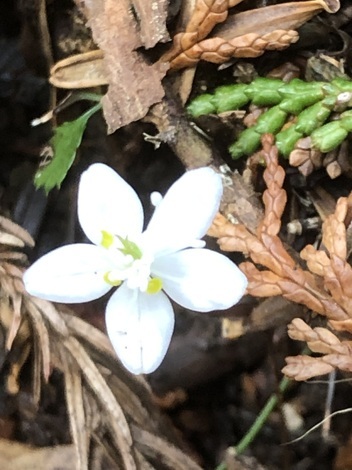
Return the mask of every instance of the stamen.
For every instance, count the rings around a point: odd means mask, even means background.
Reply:
[[[101,244],[104,248],[108,249],[109,248],[113,245],[115,236],[109,232],[103,230],[101,231],[102,235],[102,239]]]
[[[148,285],[146,291],[149,294],[154,294],[158,293],[162,289],[163,283],[161,279],[159,278],[151,278],[148,283]]]
[[[109,271],[104,274],[103,278],[105,282],[112,286],[119,286],[122,284],[122,280],[116,279],[113,278],[112,273],[113,275],[112,271]]]

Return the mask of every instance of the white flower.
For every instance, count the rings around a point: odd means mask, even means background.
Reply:
[[[222,193],[221,177],[209,168],[205,168],[189,171],[173,184],[163,199],[159,201],[147,229],[143,232],[143,211],[141,203],[134,190],[113,170],[102,164],[93,164],[81,177],[78,196],[78,217],[83,230],[93,244],[73,244],[56,249],[36,261],[24,274],[25,287],[30,294],[54,302],[79,303],[96,299],[107,293],[113,286],[119,286],[108,302],[106,310],[106,324],[108,335],[119,358],[127,369],[133,373],[150,373],[159,366],[165,355],[171,339],[174,325],[174,313],[169,297],[184,307],[201,312],[229,308],[241,298],[247,286],[247,280],[240,270],[227,257],[204,248],[204,243],[200,240],[205,234],[218,210]]]

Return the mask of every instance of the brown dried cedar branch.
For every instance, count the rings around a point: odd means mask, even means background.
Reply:
[[[313,329],[309,326],[301,319],[295,318],[288,327],[288,334],[293,339],[307,342],[308,347],[314,352],[325,354],[320,357],[299,356],[289,357],[286,358],[286,365],[282,371],[285,375],[296,380],[305,380],[319,375],[323,375],[330,372],[336,368],[346,371],[352,371],[352,341],[340,341],[338,337],[325,328],[318,327]]]
[[[328,374],[334,370],[334,366],[323,360],[323,358],[315,358],[308,356],[297,355],[299,356],[292,356],[286,357],[287,365],[282,369],[282,373],[289,377],[293,378],[298,381],[304,381],[316,376]]]
[[[286,192],[282,187],[285,177],[285,171],[278,163],[277,151],[274,145],[274,140],[271,136],[264,141],[263,150],[266,156],[266,168],[263,174],[263,178],[267,187],[263,194],[263,200],[265,209],[264,218],[258,229],[258,238],[264,233],[274,236],[279,233],[281,225],[281,219],[287,200]]]
[[[171,61],[184,51],[192,47],[205,38],[212,30],[214,26],[226,20],[228,16],[228,9],[243,1],[244,0],[197,0],[194,10],[184,32],[180,32],[174,36],[172,48],[163,56],[162,61]]]
[[[323,224],[322,230],[323,234],[323,244],[329,253],[329,257],[324,250],[316,250],[313,246],[309,245],[304,248],[301,253],[301,257],[306,260],[310,270],[323,278],[325,289],[330,292],[332,298],[347,312],[348,317],[352,317],[352,268],[346,259],[347,255],[347,247],[345,219],[351,210],[352,202],[352,197],[350,194],[349,198],[341,198],[337,201],[335,212],[326,218]]]
[[[265,212],[264,219],[257,232],[257,236],[253,235],[242,225],[235,225],[221,218],[217,218],[217,225],[209,232],[217,235],[220,248],[225,251],[241,251],[250,257],[253,263],[246,262],[239,265],[249,280],[248,293],[257,296],[266,296],[281,295],[289,300],[305,305],[309,308],[334,320],[345,320],[349,317],[347,313],[319,284],[319,280],[310,272],[302,269],[288,253],[280,239],[276,234],[280,226],[280,219],[286,199],[282,186],[284,173],[278,163],[277,149],[273,144],[273,136],[265,135],[262,140],[263,146],[263,155],[267,164],[265,179],[268,187],[264,197]],[[267,271],[260,270],[252,263],[266,267]]]
[[[254,58],[260,56],[267,50],[282,50],[299,39],[298,32],[291,30],[285,30],[279,29],[263,35],[252,33],[228,40],[217,37],[211,38],[201,41],[179,54],[171,63],[171,68],[175,70],[196,65],[201,59],[212,63],[221,64],[233,57],[240,58]]]
[[[352,341],[341,341],[337,336],[327,329],[320,327],[312,328],[303,320],[299,318],[295,318],[288,326],[288,333],[291,339],[302,341],[305,341],[312,352],[324,354],[333,354],[352,355]]]
[[[161,61],[170,61],[171,69],[178,69],[183,67],[195,65],[201,59],[217,63],[221,63],[232,57],[256,57],[266,50],[286,47],[297,39],[297,33],[293,32],[313,16],[323,9],[331,13],[337,11],[340,5],[338,0],[314,0],[302,2],[291,2],[247,11],[227,17],[227,8],[240,2],[210,1],[198,0],[195,11],[191,17],[185,32],[181,32],[175,36],[172,49],[162,57]],[[216,27],[213,33],[213,37],[203,41],[213,28],[219,21],[223,23]],[[280,31],[276,28],[280,24]]]

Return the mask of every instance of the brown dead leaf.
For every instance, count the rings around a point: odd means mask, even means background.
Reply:
[[[50,75],[49,82],[53,85],[59,88],[70,89],[76,89],[94,87],[107,84],[108,83],[103,60],[103,53],[101,50],[97,50],[71,56],[56,63],[50,71]]]
[[[131,12],[129,0],[121,0],[117,2],[112,0],[98,0],[93,2],[86,2],[86,8],[88,23],[92,30],[93,37],[96,43],[103,52],[104,56],[104,66],[109,86],[108,93],[102,98],[103,110],[109,133],[129,123],[144,117],[152,105],[160,101],[165,94],[161,82],[168,68],[164,63],[150,64],[139,49],[145,45],[144,40],[150,46],[160,35],[165,38],[161,32],[162,28],[156,28],[159,32],[152,33],[150,37],[147,33],[146,9],[150,12],[150,20],[155,13],[160,21],[165,21],[165,17],[159,13],[164,3],[154,2],[144,5],[138,1],[138,11],[143,13],[144,17],[141,30]],[[157,7],[153,14],[153,5]]]
[[[263,35],[276,30],[279,24],[281,30],[291,30],[296,29],[322,10],[332,13],[336,13],[340,7],[340,2],[337,0],[328,1],[320,0],[310,0],[312,1],[291,2],[268,6],[243,12],[230,16],[225,23],[215,29],[213,35],[227,40],[254,32]]]

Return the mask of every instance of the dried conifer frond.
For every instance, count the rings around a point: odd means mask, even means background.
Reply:
[[[307,380],[313,377],[330,373],[336,368],[348,372],[352,372],[352,357],[350,353],[346,355],[342,354],[329,354],[319,357],[301,356],[303,355],[285,357],[287,365],[281,370],[285,375],[298,381]]]
[[[75,316],[65,308],[56,306],[52,303],[30,296],[24,289],[22,281],[22,268],[14,264],[11,256],[4,261],[0,259],[0,320],[2,328],[7,334],[6,344],[2,344],[4,358],[10,348],[8,372],[5,382],[8,393],[17,394],[21,387],[19,378],[24,367],[28,367],[31,357],[32,375],[32,398],[35,405],[39,405],[43,382],[48,381],[52,369],[62,371],[67,410],[75,456],[71,466],[73,470],[88,470],[91,466],[89,457],[95,448],[100,459],[108,459],[113,468],[151,470],[155,468],[152,462],[163,462],[161,468],[186,468],[200,470],[199,466],[185,453],[181,442],[170,426],[166,426],[158,408],[153,403],[150,389],[142,377],[136,377],[127,372],[119,362],[106,335]],[[0,218],[0,229],[6,234],[7,230],[15,233],[19,240],[32,244],[32,240],[29,235],[10,221]],[[159,444],[157,450],[150,442],[150,435],[157,436]],[[11,253],[8,246],[0,243],[0,251]],[[175,466],[175,454],[179,459],[179,467]]]
[[[298,381],[304,381],[316,376],[327,374],[333,371],[334,367],[328,363],[324,362],[321,358],[313,358],[309,356],[303,356],[300,355],[296,356],[292,356],[286,357],[287,365],[281,370],[286,376],[291,377]]]
[[[296,29],[313,16],[323,9],[331,13],[337,11],[339,7],[339,2],[335,0],[328,2],[321,0],[315,0],[303,2],[293,2],[270,6],[244,12],[228,17],[228,8],[235,6],[243,0],[198,0],[184,31],[179,33],[175,36],[172,48],[162,57],[161,61],[169,61],[171,69],[178,69],[189,66],[193,66],[200,60],[205,60],[215,63],[224,63],[232,57],[256,57],[262,54],[265,50],[282,49],[287,47],[298,40]],[[217,24],[212,37],[205,39]],[[275,27],[280,24],[280,29]]]
[[[281,217],[286,201],[286,194],[282,186],[285,174],[283,169],[278,163],[278,152],[274,145],[272,136],[266,135],[262,137],[263,150],[262,154],[268,166],[263,174],[268,188],[263,194],[264,209],[264,217],[257,230],[257,236],[253,235],[242,225],[237,225],[218,217],[209,232],[217,235],[220,248],[225,251],[240,251],[251,258],[254,264],[266,267],[271,273],[260,270],[250,263],[242,263],[241,268],[247,276],[249,282],[247,290],[249,294],[256,296],[267,296],[280,295],[292,301],[305,305],[310,309],[336,320],[343,320],[347,318],[347,314],[341,306],[320,286],[318,281],[311,272],[302,269],[287,251],[281,240],[277,235],[281,225]]]
[[[288,334],[293,339],[306,342],[311,351],[323,354],[332,354],[351,355],[352,351],[352,342],[348,341],[340,341],[338,337],[330,331],[328,329],[320,327],[312,328],[301,319],[295,318],[288,326]]]
[[[287,200],[286,192],[282,187],[285,177],[285,171],[278,163],[278,157],[276,148],[274,146],[274,141],[268,137],[263,143],[263,152],[265,152],[266,168],[264,172],[263,177],[267,187],[263,194],[263,199],[265,210],[264,218],[261,224],[258,228],[258,235],[261,232],[265,232],[269,235],[275,236],[279,233],[281,225],[281,219]]]
[[[201,59],[212,63],[221,64],[233,57],[242,58],[254,58],[260,56],[267,50],[282,50],[298,40],[298,32],[291,30],[279,30],[281,29],[262,35],[253,32],[239,37],[228,40],[218,37],[210,38],[199,42],[180,54],[171,63],[173,69],[178,69],[186,67],[191,67],[197,64]]]
[[[163,58],[163,60],[172,61],[173,59],[192,47],[206,37],[216,25],[226,20],[228,16],[228,9],[238,4],[244,0],[197,0],[193,11],[186,26],[185,31],[175,35],[173,39],[173,45]]]
[[[352,204],[352,196],[338,199],[334,213],[327,216],[322,226],[323,236],[323,249],[318,250],[310,244],[301,251],[301,258],[306,261],[308,270],[303,269],[290,255],[278,235],[280,228],[281,218],[286,202],[286,194],[282,187],[285,174],[283,169],[278,165],[277,152],[271,136],[265,135],[262,140],[263,148],[262,154],[267,166],[264,175],[267,188],[263,195],[264,209],[264,216],[257,229],[257,236],[253,235],[244,225],[231,223],[221,216],[217,216],[209,233],[218,237],[220,248],[226,251],[238,250],[250,257],[252,262],[241,263],[240,267],[248,279],[247,292],[253,296],[264,297],[281,296],[296,303],[303,304],[311,310],[327,317],[331,327],[337,330],[352,333],[352,269],[347,260],[347,226],[351,224]],[[304,357],[288,358],[284,373],[299,380],[329,372],[336,367],[349,372],[352,368],[352,342],[339,340],[337,336],[325,328],[311,328],[301,320],[295,319],[289,327],[289,335],[294,339],[305,341],[313,352],[325,355],[319,358],[308,358]]]
[[[304,248],[301,253],[301,257],[306,260],[310,270],[323,278],[325,288],[331,295],[335,302],[345,310],[348,317],[352,317],[352,268],[346,259],[347,255],[346,218],[351,209],[351,197],[347,198],[340,198],[337,203],[336,208],[334,213],[327,217],[323,224],[322,230],[323,236],[323,244],[329,253],[322,250],[316,250],[313,246],[309,245]],[[332,317],[333,320],[339,320]],[[348,223],[350,218],[348,215]]]

